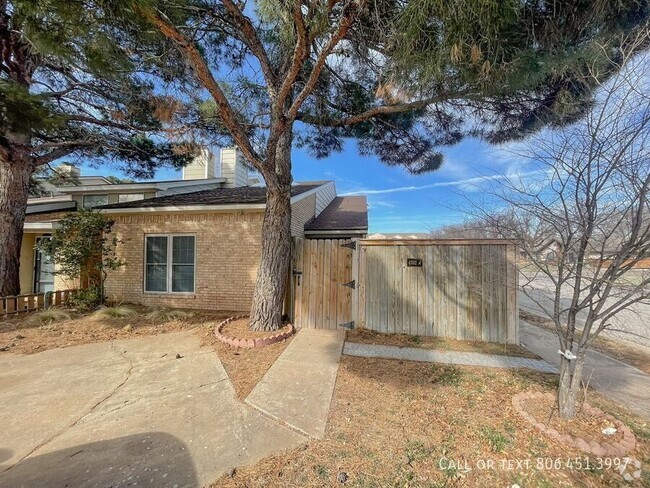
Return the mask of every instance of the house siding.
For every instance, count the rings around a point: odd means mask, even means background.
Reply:
[[[294,237],[303,237],[305,224],[311,221],[315,217],[317,197],[317,194],[313,194],[299,200],[292,204],[291,231],[291,235]]]
[[[316,193],[316,208],[315,215],[317,216],[333,201],[336,196],[336,188],[334,182],[330,182],[320,187]]]
[[[246,311],[250,309],[255,282],[259,265],[263,211],[251,212],[210,212],[189,214],[169,213],[109,215],[114,221],[113,234],[124,242],[118,246],[118,254],[127,264],[118,270],[109,272],[106,282],[106,295],[109,300],[136,303],[148,306],[161,306],[221,310]],[[145,293],[143,289],[144,273],[144,239],[146,234],[183,234],[196,235],[195,293],[186,295]]]

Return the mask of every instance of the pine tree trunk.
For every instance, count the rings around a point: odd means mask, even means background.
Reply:
[[[267,188],[267,197],[265,213],[262,228],[262,246],[260,263],[250,316],[250,330],[271,331],[279,329],[282,325],[282,312],[286,291],[288,274],[291,258],[291,148],[292,137],[289,130],[282,138],[278,145],[275,164],[275,175],[271,178],[266,178]]]
[[[0,155],[0,296],[16,295],[20,293],[19,266],[25,216],[29,191],[29,181],[34,168],[28,158],[17,158],[13,161]]]

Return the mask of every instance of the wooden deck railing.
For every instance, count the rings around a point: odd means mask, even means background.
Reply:
[[[28,294],[23,294],[15,296],[0,297],[0,317],[5,317],[9,315],[27,312],[42,310],[55,306],[59,306],[66,305],[70,297],[78,291],[75,289],[68,289],[64,290],[59,290],[51,292]]]

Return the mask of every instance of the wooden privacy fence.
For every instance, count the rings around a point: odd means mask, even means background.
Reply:
[[[71,289],[67,290],[61,290],[50,292],[30,294],[26,294],[14,296],[0,297],[0,316],[4,316],[26,312],[41,310],[54,306],[61,306],[67,304],[69,298],[78,290]]]
[[[306,240],[297,239],[294,244],[294,272],[293,276],[294,304],[294,324],[298,327],[307,327],[333,329],[341,326],[362,327],[387,333],[403,333],[413,335],[450,337],[458,339],[518,343],[518,284],[514,243],[503,240]]]

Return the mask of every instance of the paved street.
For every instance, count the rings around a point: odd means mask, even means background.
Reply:
[[[623,330],[621,331],[603,331],[603,336],[626,341],[639,345],[650,348],[650,303],[636,303],[627,310],[621,312],[612,320],[614,328]],[[543,276],[537,276],[534,281],[526,286],[526,292],[519,292],[519,304],[521,309],[538,315],[547,316],[542,307],[552,311],[553,301],[553,286],[549,279]],[[562,307],[567,306],[570,302],[570,295],[571,289],[563,289],[562,300]],[[520,285],[522,281],[520,276]]]

